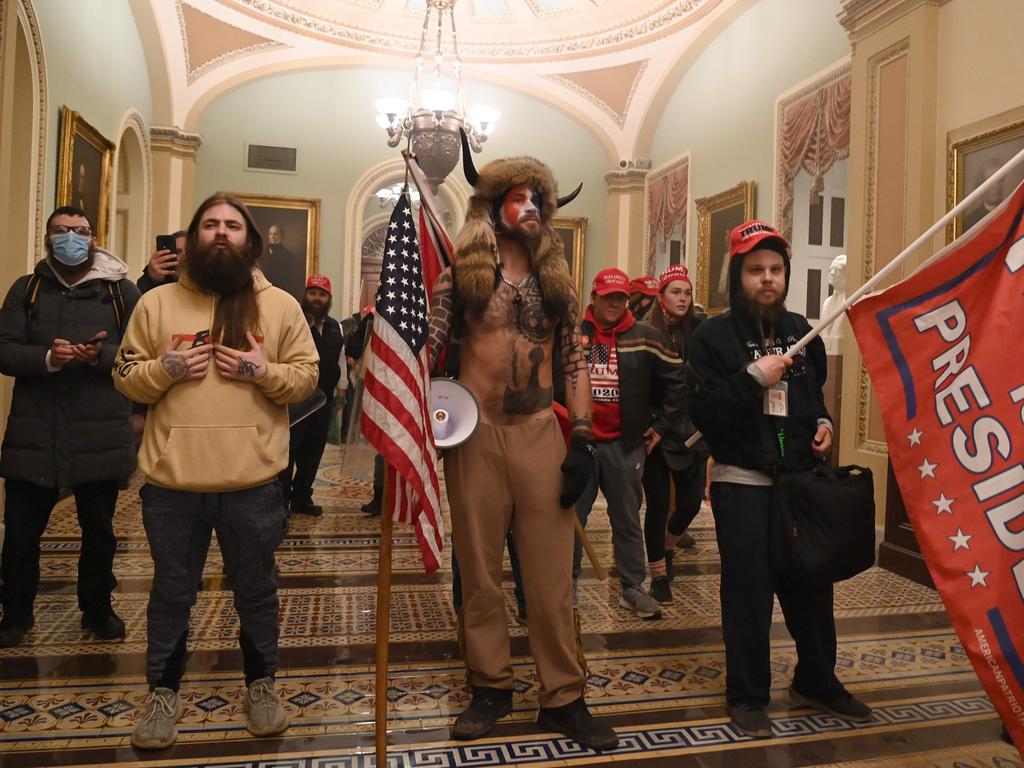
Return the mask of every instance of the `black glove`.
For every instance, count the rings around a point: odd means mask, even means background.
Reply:
[[[565,476],[565,483],[559,499],[561,505],[564,509],[573,506],[583,493],[595,472],[595,447],[592,441],[583,437],[575,436],[571,438],[569,450],[561,466],[561,470]]]

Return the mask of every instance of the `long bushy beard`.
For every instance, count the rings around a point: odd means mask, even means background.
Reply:
[[[237,294],[252,286],[252,271],[255,261],[246,245],[244,249],[239,249],[229,242],[227,250],[222,251],[213,246],[197,248],[196,252],[189,254],[187,261],[187,274],[200,290],[225,296]]]

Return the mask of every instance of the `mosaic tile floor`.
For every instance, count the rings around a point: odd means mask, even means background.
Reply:
[[[828,766],[832,768],[1024,768],[1020,754],[997,739],[999,724],[966,659],[935,592],[876,568],[837,586],[838,672],[844,683],[876,709],[872,722],[856,726],[789,703],[785,693],[797,658],[776,609],[773,637],[773,740],[745,739],[728,724],[723,698],[725,670],[718,601],[718,555],[710,513],[704,509],[691,528],[697,546],[679,552],[675,600],[658,622],[642,621],[619,607],[617,578],[599,582],[588,568],[580,582],[580,617],[589,668],[587,696],[593,711],[615,726],[623,741],[618,751],[600,757],[552,734],[539,733],[534,722],[539,684],[525,644],[527,629],[516,622],[511,579],[506,580],[505,596],[517,681],[513,712],[487,739],[469,744],[448,741],[447,728],[469,700],[458,652],[447,562],[436,576],[424,578],[411,530],[400,529],[395,534],[391,615],[393,652],[389,673],[389,766],[583,766],[604,763],[644,766]],[[370,488],[341,474],[341,449],[328,447],[315,493],[327,512],[321,519],[295,518],[277,559],[281,580],[282,623],[280,688],[293,725],[282,739],[254,739],[245,730],[237,641],[238,626],[217,546],[212,547],[191,624],[191,660],[182,691],[184,706],[177,745],[161,754],[137,754],[127,742],[147,694],[144,678],[145,609],[152,568],[141,523],[136,481],[120,498],[115,524],[119,536],[116,607],[128,626],[126,641],[99,643],[80,630],[74,590],[79,544],[71,499],[58,506],[44,540],[41,562],[43,585],[36,609],[36,625],[23,647],[0,650],[0,766],[72,765],[368,768],[373,765],[375,591],[379,522],[358,512]],[[611,566],[611,534],[600,502],[587,529],[600,559]]]

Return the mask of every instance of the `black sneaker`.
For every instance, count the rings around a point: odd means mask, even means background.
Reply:
[[[457,718],[451,730],[451,737],[456,740],[470,740],[480,738],[490,732],[497,720],[510,714],[512,710],[512,690],[483,687],[474,687],[472,700],[469,705]]]
[[[323,510],[322,506],[310,502],[305,504],[297,504],[293,502],[290,507],[290,512],[293,514],[316,517],[319,517],[323,515]]]
[[[591,715],[582,697],[561,707],[540,708],[536,725],[543,730],[557,732],[564,734],[583,746],[598,752],[612,750],[618,746],[619,740],[618,736],[612,728]]]
[[[757,739],[766,739],[772,737],[771,722],[764,708],[747,704],[740,704],[735,706],[729,706],[728,711],[733,726],[744,735]]]
[[[662,577],[657,577],[652,579],[650,589],[650,595],[655,601],[662,605],[670,605],[673,601],[670,580],[666,575]]]
[[[34,626],[34,616],[23,617],[5,613],[0,623],[0,647],[14,647],[20,645],[24,639],[24,635]]]
[[[854,722],[868,722],[872,716],[871,708],[847,692],[830,699],[816,699],[801,693],[791,685],[788,690],[789,697],[797,703],[828,712],[838,717]]]
[[[105,606],[97,609],[90,609],[83,612],[81,623],[82,628],[90,631],[102,640],[110,640],[124,638],[126,634],[125,624],[110,607]]]
[[[380,501],[375,499],[360,507],[360,510],[372,517],[380,515]]]

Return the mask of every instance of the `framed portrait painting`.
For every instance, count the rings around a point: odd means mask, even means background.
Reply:
[[[77,112],[64,105],[60,113],[60,123],[56,193],[56,207],[72,205],[82,209],[92,223],[98,244],[102,247],[108,246],[110,182],[114,145],[83,119]]]
[[[587,217],[574,217],[554,216],[551,220],[551,225],[563,241],[564,255],[566,259],[577,290],[577,295],[582,303],[581,306],[585,304],[585,297],[583,290],[584,253],[587,222]]]
[[[950,143],[947,165],[948,210],[964,199],[1024,147],[1024,120],[1016,120],[995,128]],[[1005,198],[1024,178],[1024,167],[1019,166],[990,189],[980,201],[953,222],[949,239],[953,239],[972,227],[1002,202]]]
[[[247,206],[263,239],[264,249],[259,263],[263,273],[272,284],[288,292],[301,302],[307,277],[319,271],[319,234],[321,201],[317,199],[238,193],[230,193]]]
[[[755,215],[755,182],[746,181],[715,195],[697,199],[698,234],[697,277],[696,290],[697,300],[709,314],[717,314],[729,307],[728,282],[728,261],[729,237],[732,229]]]

